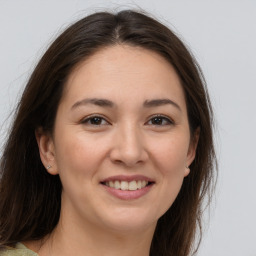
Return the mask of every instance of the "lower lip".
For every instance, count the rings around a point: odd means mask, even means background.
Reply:
[[[143,196],[148,193],[151,189],[153,185],[154,184],[151,184],[141,189],[131,191],[129,190],[122,190],[109,187],[105,185],[103,185],[107,192],[108,192],[112,195],[120,199],[125,200],[130,200],[137,199]]]

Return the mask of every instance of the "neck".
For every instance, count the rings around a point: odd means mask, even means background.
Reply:
[[[121,256],[119,255],[126,256],[149,256],[150,247],[153,236],[155,225],[141,230],[131,230],[125,231],[105,229],[88,223],[82,225],[73,221],[68,223],[61,218],[55,230],[45,241],[39,250],[37,250],[40,256],[60,256],[58,255],[66,256],[70,255],[85,256]]]

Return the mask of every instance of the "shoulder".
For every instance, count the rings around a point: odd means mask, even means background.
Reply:
[[[11,247],[7,247],[1,250],[0,251],[0,256],[38,256],[38,254],[30,250],[23,245],[24,244],[19,243],[14,247],[16,248]]]

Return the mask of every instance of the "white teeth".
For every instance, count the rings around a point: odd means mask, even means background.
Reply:
[[[121,190],[128,190],[129,186],[128,182],[126,181],[121,181]]]
[[[140,189],[142,188],[142,183],[139,179],[139,181],[137,181],[137,188]]]
[[[119,181],[115,181],[114,184],[114,188],[116,189],[120,189],[120,182]]]
[[[129,182],[129,190],[137,190],[138,186],[137,188],[137,182],[136,181],[133,181]]]
[[[141,186],[144,187],[146,186],[148,182],[147,183],[144,179],[143,181],[142,179]]]
[[[105,185],[112,188],[117,189],[125,190],[134,191],[138,189],[141,189],[147,186],[148,182],[144,180],[134,181],[136,180],[132,181],[128,182],[129,181],[120,181],[116,180],[114,181],[109,181],[105,182]]]
[[[109,186],[113,188],[114,186],[114,182],[113,181],[109,181]]]

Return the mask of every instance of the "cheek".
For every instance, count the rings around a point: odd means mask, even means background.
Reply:
[[[188,147],[188,140],[184,139],[184,135],[183,137],[180,137],[168,138],[159,142],[154,144],[156,146],[152,147],[152,153],[155,163],[164,176],[183,175],[184,169],[185,171],[186,162]]]
[[[161,199],[162,214],[168,210],[175,200],[179,192],[183,182],[186,170],[185,166],[186,164],[186,158],[187,154],[188,144],[187,140],[182,139],[176,138],[163,141],[157,145],[160,146],[155,147],[153,155],[154,155],[154,164],[160,175],[159,184],[160,192],[159,190],[158,198]]]
[[[58,136],[56,133],[55,146],[56,144],[56,158],[57,166],[61,181],[64,189],[70,187],[77,187],[77,183],[82,187],[86,186],[86,187],[97,184],[99,181],[99,172],[108,152],[108,145],[114,140],[111,140],[111,136],[99,136],[99,134],[96,136],[90,133],[86,133],[80,128],[78,129],[71,126],[59,130]]]
[[[58,136],[56,139],[56,145],[58,145],[56,148],[56,160],[59,172],[61,176],[64,175],[74,176],[78,179],[82,176],[92,175],[92,172],[96,169],[96,165],[101,161],[101,155],[103,154],[102,149],[95,141],[92,141],[92,138],[84,136],[83,132],[78,132],[76,133],[68,133],[67,132],[68,136],[61,134],[64,136]]]

